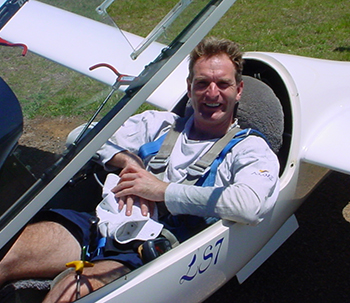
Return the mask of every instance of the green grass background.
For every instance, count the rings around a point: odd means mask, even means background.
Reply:
[[[230,39],[240,43],[242,51],[265,51],[278,52],[333,60],[350,61],[350,0],[292,0],[288,1],[278,0],[238,0],[209,34]],[[97,82],[30,53],[25,57],[20,56],[20,50],[10,48],[0,47],[0,74],[11,86],[21,102],[25,116],[29,118],[40,116],[52,117],[63,116],[73,116],[88,117],[98,105],[96,101],[102,98],[105,86]],[[121,28],[146,36],[155,25],[173,6],[178,1],[170,0],[117,0],[109,9],[110,14]],[[69,6],[72,11],[84,10],[91,15],[95,14],[93,9],[103,0],[84,1],[80,0],[46,0],[45,2],[60,6]]]

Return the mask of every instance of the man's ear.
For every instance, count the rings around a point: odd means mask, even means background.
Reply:
[[[188,78],[186,79],[187,83],[187,93],[189,100],[191,97],[191,86],[192,88],[191,80]]]
[[[237,87],[237,94],[236,101],[238,102],[241,98],[243,90],[244,84],[242,80]]]

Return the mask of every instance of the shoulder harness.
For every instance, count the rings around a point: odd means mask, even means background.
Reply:
[[[266,141],[266,139],[263,134],[256,130],[250,128],[242,130],[237,126],[228,131],[223,137],[216,141],[206,153],[194,163],[187,168],[188,173],[182,184],[203,186],[213,186],[215,182],[215,179],[218,167],[222,162],[228,152],[238,143],[247,137],[253,135],[261,137]],[[181,118],[176,121],[168,132],[154,141],[142,145],[139,150],[139,155],[143,160],[150,156],[154,156],[148,164],[151,172],[158,178],[162,179],[167,166],[169,162],[170,155],[177,139],[183,129],[187,119]]]

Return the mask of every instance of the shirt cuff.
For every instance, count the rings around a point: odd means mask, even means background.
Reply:
[[[103,166],[106,171],[113,171],[117,168],[111,165],[107,165],[106,163],[111,160],[113,156],[121,152],[127,150],[117,146],[106,143],[106,144],[103,145],[101,149],[97,151],[98,157],[99,155],[98,163],[99,163]]]

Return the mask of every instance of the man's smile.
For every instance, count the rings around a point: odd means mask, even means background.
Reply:
[[[205,106],[212,108],[216,108],[220,106],[222,104],[218,103],[205,103],[204,102]]]

